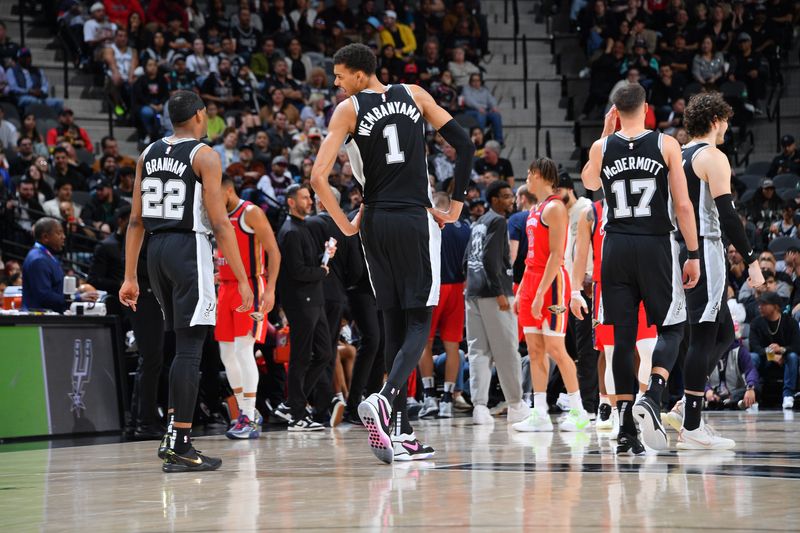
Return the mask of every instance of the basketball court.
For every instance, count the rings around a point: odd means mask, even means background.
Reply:
[[[800,432],[791,411],[756,413],[711,413],[706,419],[724,435],[737,440],[735,452],[677,452],[639,457],[615,457],[613,442],[590,430],[585,433],[513,433],[500,418],[492,427],[471,425],[471,418],[417,422],[417,435],[438,450],[433,461],[381,465],[369,450],[364,429],[345,425],[318,433],[291,434],[281,429],[266,431],[259,440],[233,442],[222,436],[198,437],[194,446],[224,460],[219,471],[196,474],[162,474],[156,454],[157,441],[54,447],[48,442],[18,443],[0,446],[0,528],[4,531],[266,531],[297,530],[320,531],[462,530],[479,531],[570,530],[645,531],[668,530],[795,531],[800,520],[797,499],[800,494]]]

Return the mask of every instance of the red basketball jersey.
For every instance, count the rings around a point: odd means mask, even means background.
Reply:
[[[265,256],[263,247],[256,237],[253,229],[248,227],[244,219],[247,208],[255,204],[241,199],[239,204],[229,215],[229,220],[233,226],[240,255],[242,259],[247,277],[251,279],[255,279],[266,274],[265,263]],[[223,256],[221,249],[217,249],[217,261],[220,281],[237,281],[231,268]]]
[[[550,254],[549,227],[542,222],[541,218],[544,210],[550,201],[563,201],[560,196],[553,194],[540,203],[536,208],[531,211],[526,223],[526,233],[528,240],[528,252],[525,261],[526,267],[543,271],[546,267],[547,262]],[[566,250],[566,245],[567,233],[565,232],[562,250]]]
[[[602,221],[603,215],[603,201],[600,200],[593,203],[594,219],[592,231],[593,265],[593,282],[600,283],[601,279],[601,270],[602,248],[605,234]]]

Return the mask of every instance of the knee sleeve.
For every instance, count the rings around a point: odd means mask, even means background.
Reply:
[[[236,355],[241,373],[241,380],[243,392],[248,393],[253,393],[257,391],[259,375],[257,366],[254,355],[254,348],[255,340],[251,334],[243,337],[236,337],[234,343]]]
[[[387,358],[392,357],[391,367],[387,382],[394,388],[398,389],[405,384],[409,376],[418,363],[429,334],[432,310],[428,308],[413,308],[415,309],[400,310],[401,317],[394,316],[386,320],[386,340]],[[399,348],[393,356],[389,351],[394,346]],[[403,328],[398,327],[401,322],[405,324]]]
[[[637,330],[637,325],[614,325],[614,341],[615,343],[611,365],[607,364],[607,368],[611,366],[613,373],[613,383],[612,390],[615,390],[615,395],[631,395],[635,393],[634,351],[636,342]]]
[[[614,346],[604,346],[605,362],[605,369],[603,377],[607,395],[614,395],[616,394],[613,370],[613,360]]]
[[[718,323],[704,322],[689,326],[689,342],[684,365],[684,384],[686,390],[697,392],[704,391],[711,360],[717,360],[721,354],[712,355],[715,350],[718,333]]]
[[[170,399],[169,406],[174,409],[176,422],[192,422],[199,384],[199,368],[202,355],[203,344],[210,328],[206,326],[196,326],[186,328],[180,328],[175,331],[176,341],[176,353],[171,367],[169,379],[170,387]]]
[[[652,368],[662,368],[671,372],[677,359],[680,346],[683,339],[685,328],[684,323],[679,325],[661,326],[657,326],[658,337],[652,358]]]
[[[228,342],[220,341],[219,344],[220,354],[220,358],[225,368],[227,379],[232,390],[233,389],[242,388],[242,378],[238,358],[236,357],[235,346],[234,342]]]
[[[650,338],[637,341],[636,345],[640,360],[637,375],[639,383],[647,383],[652,369],[652,359],[657,340]]]

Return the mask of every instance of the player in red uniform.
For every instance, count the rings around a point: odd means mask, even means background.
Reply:
[[[614,345],[614,333],[613,326],[600,324],[601,259],[604,234],[603,225],[604,201],[597,201],[584,210],[584,214],[579,221],[575,249],[575,261],[571,279],[584,279],[586,275],[585,265],[590,246],[593,250],[593,286],[592,293],[595,349],[602,355],[598,360],[598,373],[600,380],[601,403],[596,424],[596,429],[610,429],[615,439],[619,426],[616,408],[615,389],[613,375],[611,371]],[[654,326],[648,325],[644,306],[640,303],[636,346],[640,358],[638,376],[641,391],[645,390],[652,364],[652,353],[655,346],[657,332]],[[580,319],[588,311],[586,302],[580,290],[572,290],[570,305],[573,314]]]
[[[531,371],[534,393],[534,408],[527,419],[512,426],[516,431],[552,431],[553,426],[549,416],[546,395],[549,367],[545,353],[556,362],[568,393],[571,410],[559,425],[562,431],[581,431],[589,425],[589,417],[583,408],[577,377],[576,367],[566,350],[564,338],[567,324],[567,306],[570,289],[569,276],[564,266],[564,259],[568,227],[568,217],[567,210],[560,196],[554,193],[558,180],[558,173],[556,163],[547,157],[532,162],[527,175],[527,187],[541,202],[531,213],[526,224],[528,243],[528,254],[526,258],[526,270],[519,288],[515,304],[529,350]]]
[[[280,255],[276,239],[263,211],[250,202],[240,199],[236,193],[233,180],[223,175],[222,192],[225,196],[229,219],[233,225],[239,251],[254,294],[254,307],[245,313],[236,312],[240,302],[236,280],[220,250],[217,254],[218,276],[220,283],[218,298],[215,338],[219,343],[221,359],[225,367],[227,378],[237,400],[240,415],[238,419],[226,433],[227,437],[233,439],[250,439],[259,437],[260,416],[255,409],[256,394],[258,383],[258,370],[254,356],[254,343],[265,343],[267,325],[264,316],[272,310],[275,300],[275,289],[280,263]],[[269,267],[265,268],[264,259],[265,251]]]

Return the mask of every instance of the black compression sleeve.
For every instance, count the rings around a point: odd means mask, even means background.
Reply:
[[[747,265],[757,260],[757,256],[748,240],[739,216],[735,211],[732,196],[730,193],[715,198],[714,200],[718,210],[722,230],[737,250],[743,257]]]
[[[447,142],[455,149],[457,158],[454,173],[454,180],[455,184],[452,196],[452,200],[463,202],[466,193],[466,189],[471,175],[473,158],[475,153],[475,147],[473,143],[462,126],[457,123],[455,119],[452,119],[442,126],[438,131]]]

